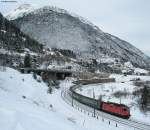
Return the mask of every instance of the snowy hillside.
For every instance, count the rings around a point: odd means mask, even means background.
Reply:
[[[15,17],[18,18],[12,21],[24,32],[43,44],[50,48],[67,49],[74,51],[76,54],[78,58],[88,59],[92,58],[93,59],[100,59],[102,54],[104,55],[108,55],[109,57],[113,57],[121,59],[122,62],[127,61],[125,62],[130,61],[134,66],[143,67],[148,67],[150,64],[150,58],[145,55],[138,49],[127,42],[120,39],[107,33],[102,32],[100,29],[91,23],[80,17],[76,15],[72,14],[65,10],[54,7],[42,7],[44,8],[37,9],[31,12],[27,11],[26,15],[23,15],[23,17]],[[11,12],[9,16],[6,17],[10,19],[13,13]]]
[[[120,128],[125,130],[129,129],[123,126],[115,127],[115,123],[110,126],[107,121],[103,122],[100,120],[95,119],[90,116],[84,114],[68,105],[61,97],[61,90],[56,90],[51,94],[47,93],[48,88],[44,82],[38,82],[33,78],[32,74],[22,74],[15,70],[6,67],[6,72],[0,71],[0,126],[0,130],[56,130],[98,130],[102,129],[109,130],[119,130]],[[71,86],[71,80],[68,79],[60,83],[61,89]],[[41,81],[40,77],[38,77],[38,81]]]
[[[35,80],[33,79],[32,75],[23,75],[16,71],[11,69],[7,68],[7,72],[0,72],[0,105],[1,103],[0,112],[1,119],[0,121],[1,127],[0,129],[5,130],[19,130],[23,129],[38,130],[42,130],[42,129],[46,130],[50,129],[55,130],[63,129],[61,130],[68,130],[83,129],[78,126],[67,120],[67,116],[59,113],[56,107],[56,106],[49,108],[50,104],[54,102],[54,100],[60,100],[49,94],[47,92],[47,87],[43,82],[39,83]],[[27,98],[22,98],[25,97]]]

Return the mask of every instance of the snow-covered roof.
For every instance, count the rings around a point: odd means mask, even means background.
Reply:
[[[139,68],[135,68],[135,71],[133,72],[138,73],[143,73],[147,74],[148,72],[149,71]]]

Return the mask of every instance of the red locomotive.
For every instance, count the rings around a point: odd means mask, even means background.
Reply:
[[[100,99],[98,100],[99,99],[95,99],[88,97],[84,96],[74,91],[78,86],[72,86],[71,88],[70,86],[70,91],[73,93],[69,94],[73,97],[72,98],[80,102],[81,103],[82,103],[98,110],[100,110],[113,115],[126,119],[129,119],[130,115],[130,111],[129,107],[123,104],[119,104],[110,102],[105,102]]]
[[[100,107],[102,111],[115,115],[120,117],[128,119],[130,116],[130,111],[128,107],[122,104],[113,103],[109,102],[103,102],[102,100],[101,105]]]

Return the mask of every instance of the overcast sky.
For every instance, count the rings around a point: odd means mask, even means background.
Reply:
[[[24,3],[31,3],[37,5],[43,6],[44,5],[51,5],[56,6],[62,8],[86,18],[90,21],[92,22],[105,32],[115,35],[129,42],[150,56],[150,0],[16,0],[19,2],[17,3],[1,3],[0,1],[0,11],[4,14],[17,7],[19,4]]]

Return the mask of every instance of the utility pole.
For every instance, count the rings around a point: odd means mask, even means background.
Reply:
[[[121,103],[121,96],[120,98],[120,105]]]
[[[72,108],[74,106],[73,103],[73,91],[72,94]]]
[[[93,99],[95,99],[95,95],[94,88],[93,89]],[[94,109],[94,118],[95,116],[95,107],[93,107]]]

